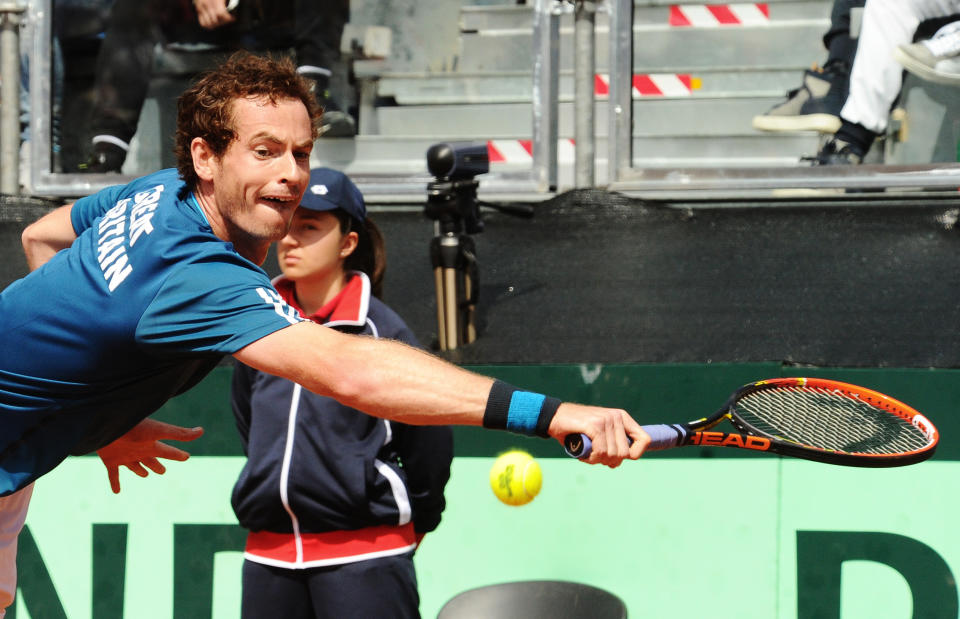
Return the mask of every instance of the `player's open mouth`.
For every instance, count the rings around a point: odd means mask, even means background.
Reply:
[[[295,197],[263,196],[262,195],[261,200],[282,213],[292,212],[292,211],[298,204]]]

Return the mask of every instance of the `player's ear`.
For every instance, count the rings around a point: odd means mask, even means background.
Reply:
[[[216,157],[210,145],[202,137],[195,137],[191,142],[191,152],[194,169],[198,177],[202,180],[209,181],[213,179],[214,167]]]

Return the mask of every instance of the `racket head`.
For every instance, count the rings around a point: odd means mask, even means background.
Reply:
[[[709,419],[727,417],[738,430],[746,434],[768,438],[771,442],[770,452],[833,464],[867,467],[887,467],[908,465],[926,460],[933,455],[939,440],[938,430],[926,417],[905,403],[874,390],[838,381],[816,378],[792,377],[759,381],[743,386],[734,393],[721,411]]]

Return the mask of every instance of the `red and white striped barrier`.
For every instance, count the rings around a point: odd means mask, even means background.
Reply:
[[[670,5],[669,25],[677,27],[712,27],[769,25],[770,19],[769,6],[765,3],[739,3],[735,4],[699,4]]]
[[[675,97],[690,96],[692,91],[700,88],[700,80],[688,74],[635,74],[632,78],[632,98],[649,97]],[[599,97],[609,97],[609,75],[598,73],[595,77],[595,95]]]
[[[525,164],[529,165],[533,163],[533,140],[521,139],[499,139],[487,141],[487,147],[490,164]],[[558,140],[558,163],[573,163],[575,159],[574,139],[565,138]]]

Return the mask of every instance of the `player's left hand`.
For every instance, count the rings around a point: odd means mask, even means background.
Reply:
[[[149,475],[148,469],[157,474],[163,474],[166,470],[159,458],[180,461],[186,461],[190,453],[162,442],[162,440],[191,441],[203,435],[203,428],[186,428],[147,418],[141,422],[124,435],[97,451],[107,470],[111,489],[115,494],[120,492],[119,467],[124,466],[140,477],[145,477]]]

